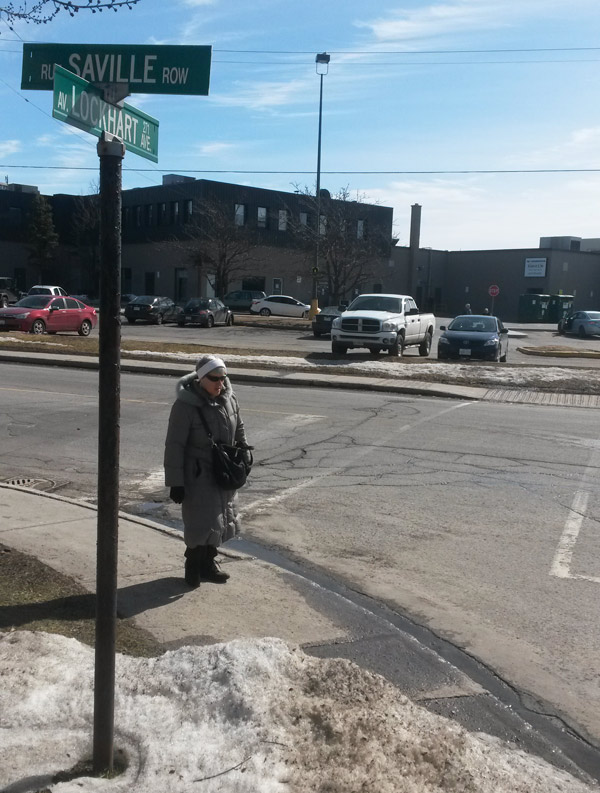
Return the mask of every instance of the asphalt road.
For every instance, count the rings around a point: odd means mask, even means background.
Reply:
[[[250,486],[240,493],[246,536],[323,571],[424,624],[486,663],[544,709],[556,712],[600,742],[600,692],[596,684],[600,673],[600,629],[597,606],[600,583],[599,487],[600,443],[593,410],[462,402],[361,392],[274,388],[256,385],[237,388],[257,462]],[[39,477],[66,495],[95,499],[96,483],[97,376],[94,372],[4,365],[0,399],[4,441],[0,455],[0,479]],[[121,471],[123,507],[162,520],[177,522],[178,508],[165,501],[161,464],[165,429],[173,392],[173,377],[122,376]]]
[[[285,355],[291,352],[308,354],[316,352],[331,353],[331,342],[329,336],[315,338],[311,331],[275,330],[237,325],[230,327],[219,326],[211,329],[185,326],[181,328],[171,324],[159,326],[136,323],[132,326],[125,324],[121,327],[123,338],[130,339],[209,344],[233,350],[272,350],[272,355]],[[600,359],[593,359],[533,356],[518,352],[517,347],[543,347],[549,345],[596,351],[600,353],[600,337],[581,340],[573,336],[561,336],[553,332],[528,330],[526,335],[510,336],[508,362],[515,364],[600,368]],[[437,340],[440,331],[436,330],[431,356],[437,358]],[[369,358],[367,350],[358,350],[347,355]],[[418,357],[417,348],[409,348],[405,355]],[[438,324],[444,324],[444,320],[438,320]]]

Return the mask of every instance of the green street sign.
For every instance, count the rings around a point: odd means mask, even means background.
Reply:
[[[100,137],[104,131],[118,137],[125,145],[126,149],[155,162],[158,162],[158,120],[126,104],[118,106],[107,103],[104,99],[102,90],[57,65],[54,72],[53,117],[78,128]]]
[[[22,90],[53,90],[54,64],[59,65],[92,84],[118,84],[128,86],[129,93],[200,95],[208,95],[212,47],[202,45],[115,45],[59,44],[23,44]]]

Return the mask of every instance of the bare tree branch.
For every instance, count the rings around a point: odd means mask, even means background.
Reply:
[[[23,21],[36,24],[46,24],[53,20],[60,12],[67,12],[72,17],[81,10],[99,13],[106,9],[116,11],[120,7],[132,8],[139,0],[86,0],[86,2],[75,2],[75,0],[39,0],[30,5],[25,2],[15,3],[11,2],[6,5],[0,5],[0,19],[4,19],[9,25],[17,21]]]

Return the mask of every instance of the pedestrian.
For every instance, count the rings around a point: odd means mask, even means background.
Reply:
[[[470,303],[466,303],[465,306],[465,314],[472,314],[471,306]]]
[[[487,307],[483,309],[483,315],[489,315],[489,310]]]
[[[233,445],[247,446],[244,425],[239,409],[238,401],[229,381],[224,360],[214,355],[204,355],[199,359],[193,372],[179,379],[176,385],[176,399],[171,409],[165,445],[164,465],[165,469],[165,485],[170,488],[170,498],[182,507],[185,546],[185,579],[187,584],[195,589],[202,579],[216,583],[225,583],[230,576],[221,570],[216,562],[217,548],[240,532],[240,522],[237,509],[237,495],[235,490],[225,490],[216,483],[212,469],[212,443],[204,426],[203,417],[206,421],[214,440]]]

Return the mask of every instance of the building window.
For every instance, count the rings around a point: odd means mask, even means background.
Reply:
[[[171,224],[179,224],[179,201],[175,201],[171,203]]]
[[[300,212],[300,225],[307,226],[308,226],[308,213],[304,212]]]
[[[154,205],[150,204],[145,207],[146,212],[146,216],[145,220],[146,226],[152,226],[153,224],[153,206]]]
[[[235,226],[245,226],[246,210],[246,206],[243,204],[235,204]]]
[[[257,224],[259,228],[267,228],[267,208],[259,206],[257,210]]]
[[[122,226],[124,227],[128,227],[130,222],[131,215],[129,207],[123,207],[122,210]]]
[[[158,206],[158,218],[157,216],[158,225],[164,225],[166,222],[166,203],[159,203]]]
[[[357,222],[357,239],[364,239],[365,235],[365,221],[359,219]]]
[[[137,206],[134,208],[135,214],[135,226],[139,228],[142,224],[142,210],[141,206]]]
[[[288,211],[284,209],[285,210],[279,210],[278,217],[278,231],[287,231],[288,219]]]
[[[273,278],[273,285],[272,294],[281,295],[282,291],[282,278]]]
[[[184,201],[184,223],[188,223],[191,221],[193,213],[193,199],[189,199]]]

